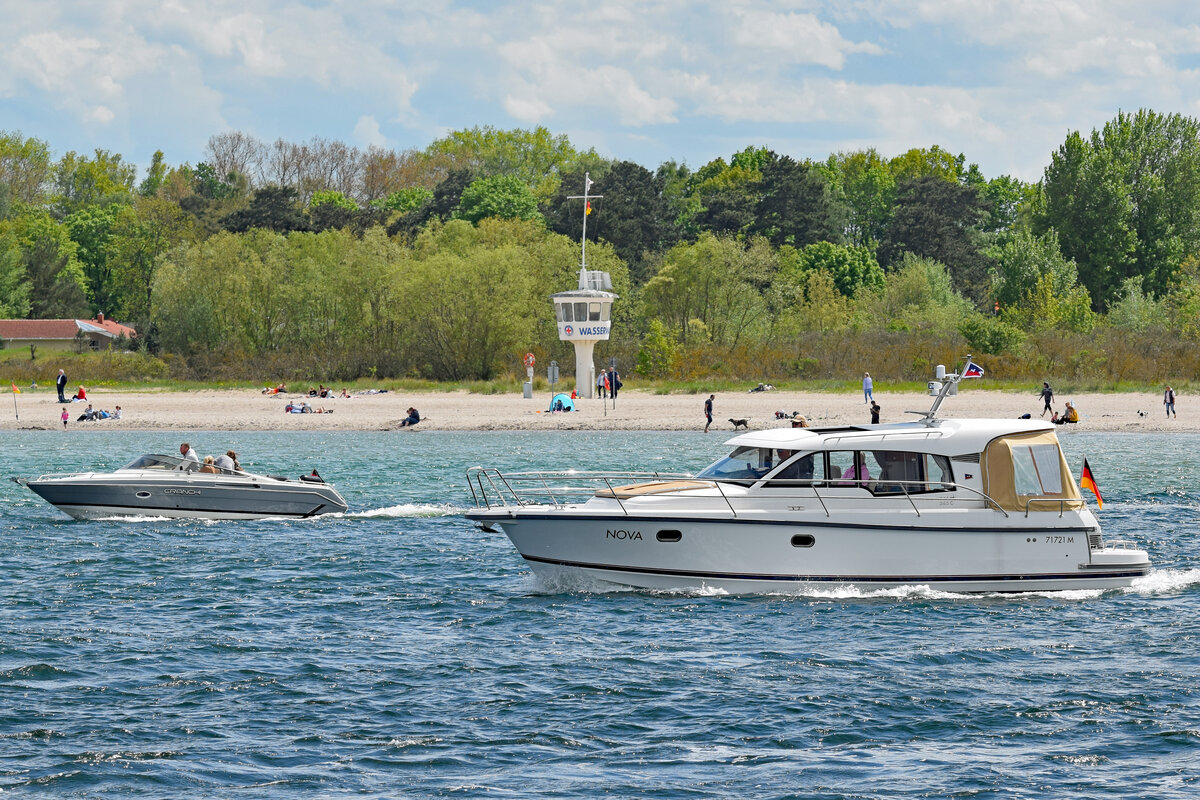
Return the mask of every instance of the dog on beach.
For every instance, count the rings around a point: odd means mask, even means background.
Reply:
[[[736,419],[730,418],[729,421],[734,426],[734,430],[738,430],[739,428],[748,429],[748,419]]]
[[[1145,417],[1146,416],[1146,412],[1144,412],[1140,410],[1139,409],[1136,413],[1141,417]]]

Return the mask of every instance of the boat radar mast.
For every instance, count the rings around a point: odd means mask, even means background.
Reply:
[[[550,295],[555,307],[559,338],[573,343],[576,357],[576,395],[590,399],[594,395],[596,375],[592,359],[595,342],[608,340],[611,332],[611,310],[613,301],[619,296],[612,292],[611,278],[608,272],[588,270],[586,262],[586,236],[588,217],[592,212],[591,201],[603,196],[589,194],[593,183],[585,172],[585,187],[582,195],[566,198],[583,200],[583,235],[581,241],[581,262],[577,289]]]
[[[929,411],[909,411],[905,413],[918,414],[922,416],[921,422],[930,427],[937,422],[935,415],[942,402],[947,396],[957,396],[957,385],[963,378],[965,373],[972,365],[971,355],[967,354],[964,358],[963,373],[947,373],[944,366],[940,364],[936,366],[934,379],[927,383],[928,395],[935,397]],[[977,374],[970,377],[978,377]]]

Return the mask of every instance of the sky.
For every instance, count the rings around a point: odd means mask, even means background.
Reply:
[[[1049,0],[697,0],[562,2],[488,2],[464,0],[107,0],[0,0],[0,129],[48,141],[54,155],[105,148],[144,168],[160,148],[169,164],[202,162],[209,136],[236,129],[267,142],[335,138],[363,148],[421,149],[450,131],[484,125],[503,129],[545,127],[580,149],[653,168],[670,159],[697,167],[750,146],[765,146],[798,159],[825,159],[830,153],[875,148],[884,158],[935,144],[978,164],[985,175],[1039,180],[1053,153],[1073,130],[1088,134],[1124,111],[1146,108],[1200,118],[1200,13],[1193,2]]]

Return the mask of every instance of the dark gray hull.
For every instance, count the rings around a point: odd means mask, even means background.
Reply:
[[[202,477],[194,474],[185,477],[169,478],[111,474],[23,481],[29,488],[48,502],[76,519],[92,519],[117,516],[158,516],[170,518],[255,519],[274,517],[306,518],[324,514],[346,512],[347,505],[338,492],[328,484],[273,480],[269,478],[238,478],[223,476]]]

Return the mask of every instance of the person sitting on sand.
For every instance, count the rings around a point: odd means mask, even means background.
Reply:
[[[1071,401],[1067,401],[1064,412],[1060,415],[1056,413],[1052,415],[1051,422],[1055,424],[1071,424],[1079,422],[1079,415],[1077,410]]]
[[[420,416],[418,411],[414,408],[408,408],[408,416],[400,423],[400,427],[405,427],[414,425],[420,422]]]
[[[341,395],[342,398],[347,399],[351,398],[351,396],[346,388],[343,388]]]
[[[87,397],[85,388],[81,384],[78,388],[77,393],[73,396],[72,401],[86,401]]]
[[[203,466],[200,467],[199,472],[204,473],[213,473],[211,474],[219,473],[218,469],[215,465],[213,456],[208,455],[204,457]]]

